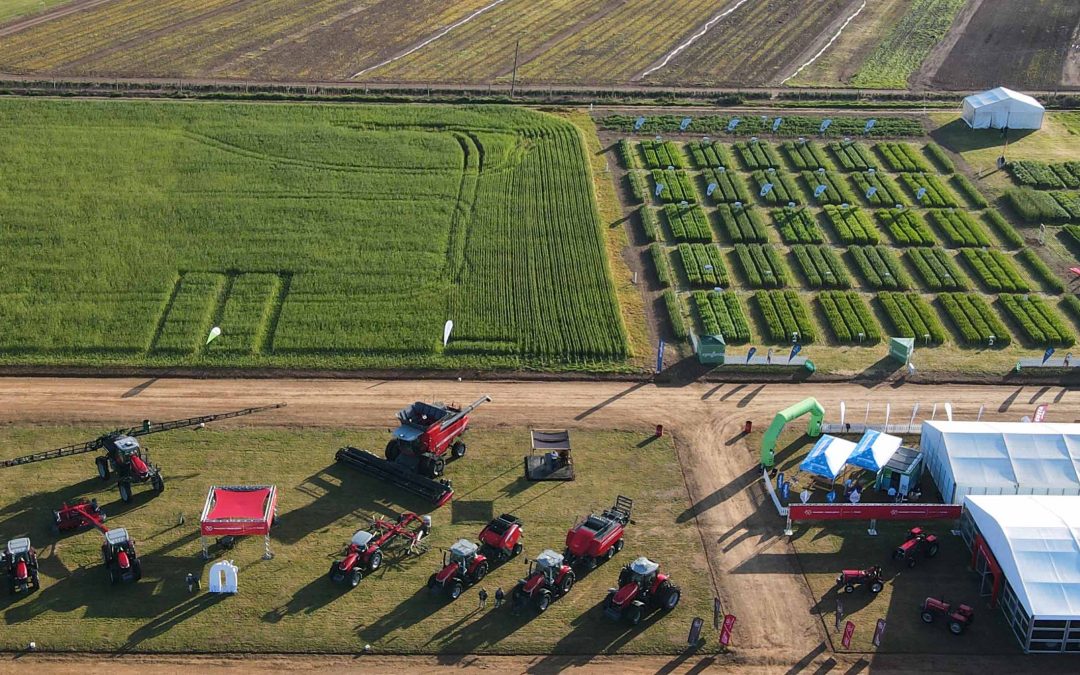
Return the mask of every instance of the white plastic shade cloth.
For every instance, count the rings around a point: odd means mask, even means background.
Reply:
[[[962,503],[964,496],[970,494],[1023,494],[1080,495],[1080,424],[969,422],[927,421],[922,426],[921,447],[927,466],[947,502]]]
[[[1028,615],[1034,619],[1051,620],[1080,620],[1080,496],[1005,496],[971,495],[966,498],[965,506]]]
[[[874,430],[867,430],[856,444],[854,450],[847,461],[850,465],[876,472],[886,465],[898,450],[902,442],[900,437],[887,434]]]
[[[1032,97],[1003,87],[999,87],[969,96],[964,99],[962,107],[962,118],[973,129],[1000,128],[1021,129],[1037,129],[1041,128],[1045,111],[1043,106]]]
[[[836,477],[851,454],[855,447],[855,443],[828,435],[823,435],[815,444],[801,464],[799,469],[832,479]]]

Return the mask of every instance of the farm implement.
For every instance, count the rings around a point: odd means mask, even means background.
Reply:
[[[615,620],[625,620],[635,626],[648,614],[658,609],[668,613],[677,606],[681,598],[681,589],[671,582],[668,576],[659,572],[659,565],[645,557],[640,557],[621,569],[617,588],[609,589],[604,605],[606,615]]]
[[[522,552],[524,545],[520,542],[523,533],[521,520],[510,514],[503,514],[489,522],[480,533],[480,545],[465,539],[458,540],[444,555],[442,569],[429,578],[428,587],[433,593],[441,590],[452,600],[457,599],[465,588],[481,581],[493,566],[509,560]]]
[[[422,544],[422,540],[431,532],[431,516],[419,516],[414,513],[407,512],[400,515],[396,522],[377,518],[373,518],[368,531],[360,530],[354,534],[346,548],[344,558],[331,564],[329,576],[334,583],[347,583],[352,587],[357,586],[364,576],[372,573],[381,567],[383,562],[384,550],[391,547],[397,539],[407,541],[407,553],[419,554],[426,550],[426,544]]]
[[[400,424],[393,432],[385,450],[385,460],[372,453],[352,447],[340,448],[334,457],[337,461],[424,498],[440,507],[451,499],[453,492],[450,480],[437,480],[444,474],[448,454],[451,459],[459,459],[465,455],[467,447],[462,438],[469,425],[469,413],[490,400],[490,396],[483,396],[464,408],[445,404],[416,402],[396,413]]]
[[[6,572],[9,582],[9,591],[12,595],[38,590],[40,587],[37,556],[36,550],[32,547],[29,538],[24,537],[8,541],[0,559],[0,563]]]
[[[531,603],[538,614],[546,611],[552,601],[568,593],[576,582],[576,576],[570,566],[564,563],[564,556],[549,549],[543,551],[536,559],[530,562],[528,577],[518,582],[512,593],[512,606],[516,612],[524,608]]]
[[[164,491],[165,482],[159,467],[151,462],[147,450],[141,446],[137,438],[141,436],[189,427],[197,427],[212,422],[284,407],[283,403],[269,406],[250,408],[225,413],[201,416],[159,423],[144,420],[141,426],[117,430],[103,435],[93,440],[8,460],[0,461],[0,469],[93,452],[104,451],[94,459],[98,475],[105,482],[115,475],[121,501],[129,504],[133,498],[133,486],[137,484],[149,484],[156,494]]]
[[[72,504],[64,504],[60,509],[53,512],[53,532],[68,532],[91,527],[98,529],[103,535],[104,539],[101,548],[102,559],[110,584],[138,581],[143,574],[134,541],[125,528],[111,529],[105,526],[106,514],[99,507],[96,500],[80,500]]]
[[[623,548],[625,527],[630,521],[633,500],[619,494],[614,505],[599,515],[591,514],[580,521],[567,532],[564,556],[569,565],[583,565],[590,570],[595,568],[600,561],[609,560]]]

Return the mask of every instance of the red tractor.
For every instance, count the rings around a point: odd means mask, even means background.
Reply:
[[[913,527],[909,532],[905,541],[893,551],[893,559],[903,562],[911,569],[917,565],[917,556],[921,555],[927,558],[932,558],[936,556],[939,550],[938,539],[936,535],[926,533],[919,527]]]
[[[972,607],[964,604],[953,606],[941,599],[927,597],[920,608],[922,620],[928,624],[933,623],[938,615],[945,617],[950,632],[956,635],[961,635],[974,621],[974,611]]]
[[[125,527],[104,531],[104,541],[101,548],[103,560],[110,584],[116,584],[120,582],[135,582],[142,578],[141,562],[138,558],[134,540],[130,538]]]
[[[568,531],[566,538],[566,547],[564,555],[568,563],[573,566],[584,564],[587,569],[592,570],[601,561],[610,559],[623,548],[625,527],[630,521],[633,500],[621,495],[616,498],[616,503],[600,515],[592,514],[584,518]]]
[[[537,612],[544,613],[553,600],[568,593],[576,580],[575,574],[569,565],[563,563],[565,557],[547,548],[535,560],[531,561],[528,576],[517,583],[512,593],[512,606],[515,612],[523,609],[531,602]]]
[[[646,614],[658,609],[664,612],[669,612],[677,606],[681,598],[681,589],[671,582],[667,575],[659,573],[659,565],[645,557],[640,557],[624,567],[620,573],[617,589],[609,589],[604,605],[606,615],[615,620],[624,619],[633,625],[638,624]]]
[[[856,585],[861,585],[866,584],[871,593],[879,593],[884,587],[883,569],[879,566],[874,566],[864,570],[856,570],[845,569],[837,576],[837,586],[843,586],[845,593],[853,593]]]
[[[0,563],[6,571],[9,579],[9,591],[13,595],[23,592],[34,591],[40,589],[37,555],[36,550],[31,546],[29,538],[24,537],[8,541],[4,552],[0,559]]]
[[[353,535],[346,549],[344,558],[331,564],[328,577],[335,583],[349,583],[350,587],[356,587],[364,576],[372,573],[381,567],[383,559],[383,549],[400,536],[408,541],[408,552],[421,553],[421,541],[431,531],[431,516],[418,516],[414,513],[407,512],[400,515],[396,523],[382,519],[373,518],[370,529],[376,533],[360,530]]]
[[[502,514],[491,521],[480,533],[480,553],[493,563],[504,562],[522,553],[523,522],[518,518],[509,514]]]
[[[468,406],[462,408],[440,403],[415,402],[397,413],[397,417],[401,423],[392,433],[392,437],[384,450],[387,461],[406,464],[414,471],[430,478],[441,476],[445,469],[447,452],[454,459],[460,459],[466,453],[466,445],[461,438],[469,426],[469,413],[484,403],[492,401],[490,397],[485,395]]]
[[[483,554],[479,553],[479,547],[474,543],[466,539],[460,539],[444,554],[443,567],[439,572],[431,575],[428,581],[428,589],[434,593],[441,590],[452,600],[456,600],[462,593],[465,587],[470,586],[482,580],[487,574],[490,568],[488,560]]]

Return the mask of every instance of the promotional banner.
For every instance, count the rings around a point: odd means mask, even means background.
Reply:
[[[849,649],[855,628],[855,624],[849,620],[845,626],[841,644],[845,649]]]
[[[1042,364],[1045,364],[1050,357],[1056,352],[1053,346],[1047,348],[1042,359]]]
[[[689,645],[693,646],[700,640],[700,633],[704,623],[704,619],[697,617],[692,620],[691,627],[689,632],[687,641]]]
[[[1048,408],[1048,404],[1040,404],[1036,409],[1033,418],[1034,423],[1044,422]]]
[[[875,519],[882,520],[916,520],[921,519],[936,520],[955,520],[961,517],[962,505],[920,504],[859,504],[841,503],[839,504],[794,504],[789,507],[789,516],[792,521],[805,520],[846,520],[850,519],[863,520]]]
[[[796,343],[793,347],[789,356],[788,361],[795,357],[801,350],[801,344]]]
[[[751,359],[756,352],[756,347],[751,347],[748,352],[747,357],[747,363],[749,363]]]
[[[724,618],[719,640],[721,645],[727,647],[730,643],[733,627],[736,621],[736,616],[728,613]]]
[[[880,618],[877,622],[874,634],[872,640],[873,645],[876,647],[880,647],[882,636],[886,627],[886,621]]]

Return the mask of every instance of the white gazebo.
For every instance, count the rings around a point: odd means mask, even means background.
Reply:
[[[963,102],[962,119],[973,129],[1038,129],[1042,126],[1045,110],[1043,106],[1031,96],[1017,92],[1004,87],[999,87],[966,97]]]

